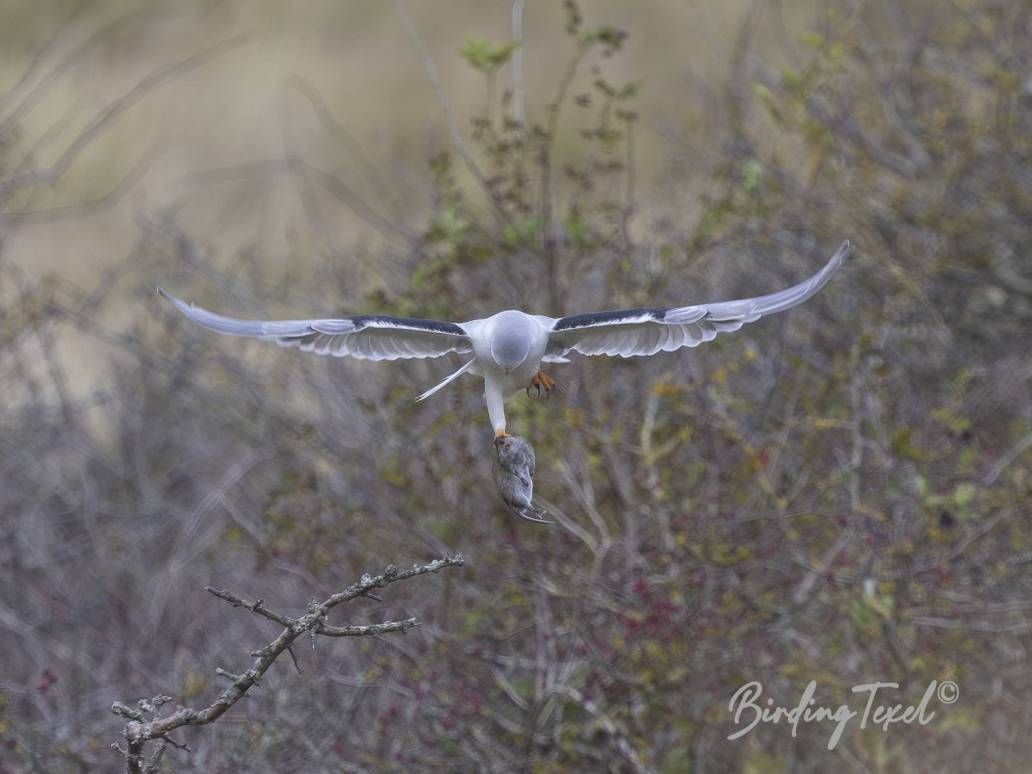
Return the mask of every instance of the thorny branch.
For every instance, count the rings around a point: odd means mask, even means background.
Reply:
[[[402,570],[391,564],[378,576],[363,575],[359,581],[319,602],[310,603],[304,615],[292,618],[267,609],[262,599],[249,601],[224,590],[207,586],[206,591],[236,607],[243,607],[284,627],[280,634],[265,646],[250,653],[254,660],[250,668],[238,675],[219,668],[216,673],[232,682],[209,706],[198,709],[179,706],[169,715],[157,717],[161,707],[173,700],[164,696],[138,701],[138,709],[119,702],[112,703],[111,712],[128,719],[123,732],[127,746],[112,745],[125,756],[128,774],[143,774],[156,770],[166,744],[188,750],[182,743],[169,738],[170,733],[183,726],[201,726],[215,721],[245,695],[260,679],[280,655],[291,650],[291,645],[306,632],[331,637],[367,636],[407,630],[419,625],[415,618],[369,625],[352,625],[336,626],[326,623],[327,614],[336,606],[397,582],[450,567],[461,566],[465,561],[460,554]],[[159,745],[148,761],[144,756],[144,744],[157,739]]]

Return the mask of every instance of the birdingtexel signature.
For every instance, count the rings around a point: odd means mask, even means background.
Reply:
[[[834,750],[850,722],[859,717],[861,730],[873,727],[886,731],[893,725],[926,725],[934,719],[936,712],[930,708],[935,698],[940,706],[955,703],[959,697],[959,687],[952,681],[930,681],[918,704],[883,703],[884,696],[880,692],[886,689],[898,689],[900,684],[893,682],[872,682],[853,686],[852,694],[867,694],[862,710],[855,710],[845,703],[832,707],[818,705],[816,699],[817,682],[812,680],[807,685],[797,703],[791,708],[779,705],[769,696],[762,701],[763,687],[757,680],[746,683],[733,694],[729,703],[732,724],[736,729],[726,738],[734,740],[746,735],[761,723],[779,724],[784,721],[790,726],[792,736],[796,737],[800,723],[833,722],[835,726],[828,740],[827,749]]]

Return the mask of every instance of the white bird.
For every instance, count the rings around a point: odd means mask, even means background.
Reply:
[[[793,287],[760,297],[679,307],[626,309],[554,318],[507,309],[487,318],[458,323],[377,315],[359,315],[341,318],[270,321],[247,320],[224,317],[178,299],[158,288],[158,292],[195,323],[219,333],[256,338],[318,354],[373,360],[386,360],[441,357],[453,352],[473,355],[462,367],[416,398],[423,401],[465,373],[482,377],[489,417],[496,437],[507,436],[504,401],[522,389],[551,392],[556,382],[540,371],[541,363],[568,363],[567,353],[632,357],[696,346],[770,314],[784,311],[805,302],[822,288],[854,250],[846,240],[819,272]]]

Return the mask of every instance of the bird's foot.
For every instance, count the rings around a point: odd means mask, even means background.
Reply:
[[[526,389],[527,396],[531,398],[531,388],[535,388],[535,393],[533,397],[537,399],[541,398],[543,393],[545,398],[548,398],[557,385],[556,381],[539,370],[532,378]]]

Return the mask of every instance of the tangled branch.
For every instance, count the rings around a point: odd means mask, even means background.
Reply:
[[[310,603],[304,615],[293,618],[268,610],[261,598],[252,602],[221,589],[206,587],[208,592],[235,607],[243,607],[284,627],[279,635],[263,647],[250,653],[253,661],[249,669],[237,675],[218,667],[216,674],[230,680],[230,684],[211,704],[199,709],[179,706],[170,714],[159,717],[161,707],[173,700],[166,696],[139,700],[137,709],[117,701],[111,705],[112,712],[128,719],[123,731],[127,746],[112,745],[125,756],[128,774],[145,774],[157,771],[166,745],[188,750],[185,745],[171,739],[168,735],[180,727],[206,725],[216,720],[244,696],[261,678],[281,654],[289,652],[293,660],[292,643],[306,633],[331,637],[367,636],[407,630],[420,624],[415,618],[369,625],[330,625],[326,620],[330,610],[341,604],[397,582],[443,569],[463,565],[464,559],[460,554],[402,570],[391,564],[378,576],[363,575],[359,581],[319,602]],[[144,745],[152,740],[159,743],[148,760],[144,757]],[[295,659],[294,665],[301,671]]]

